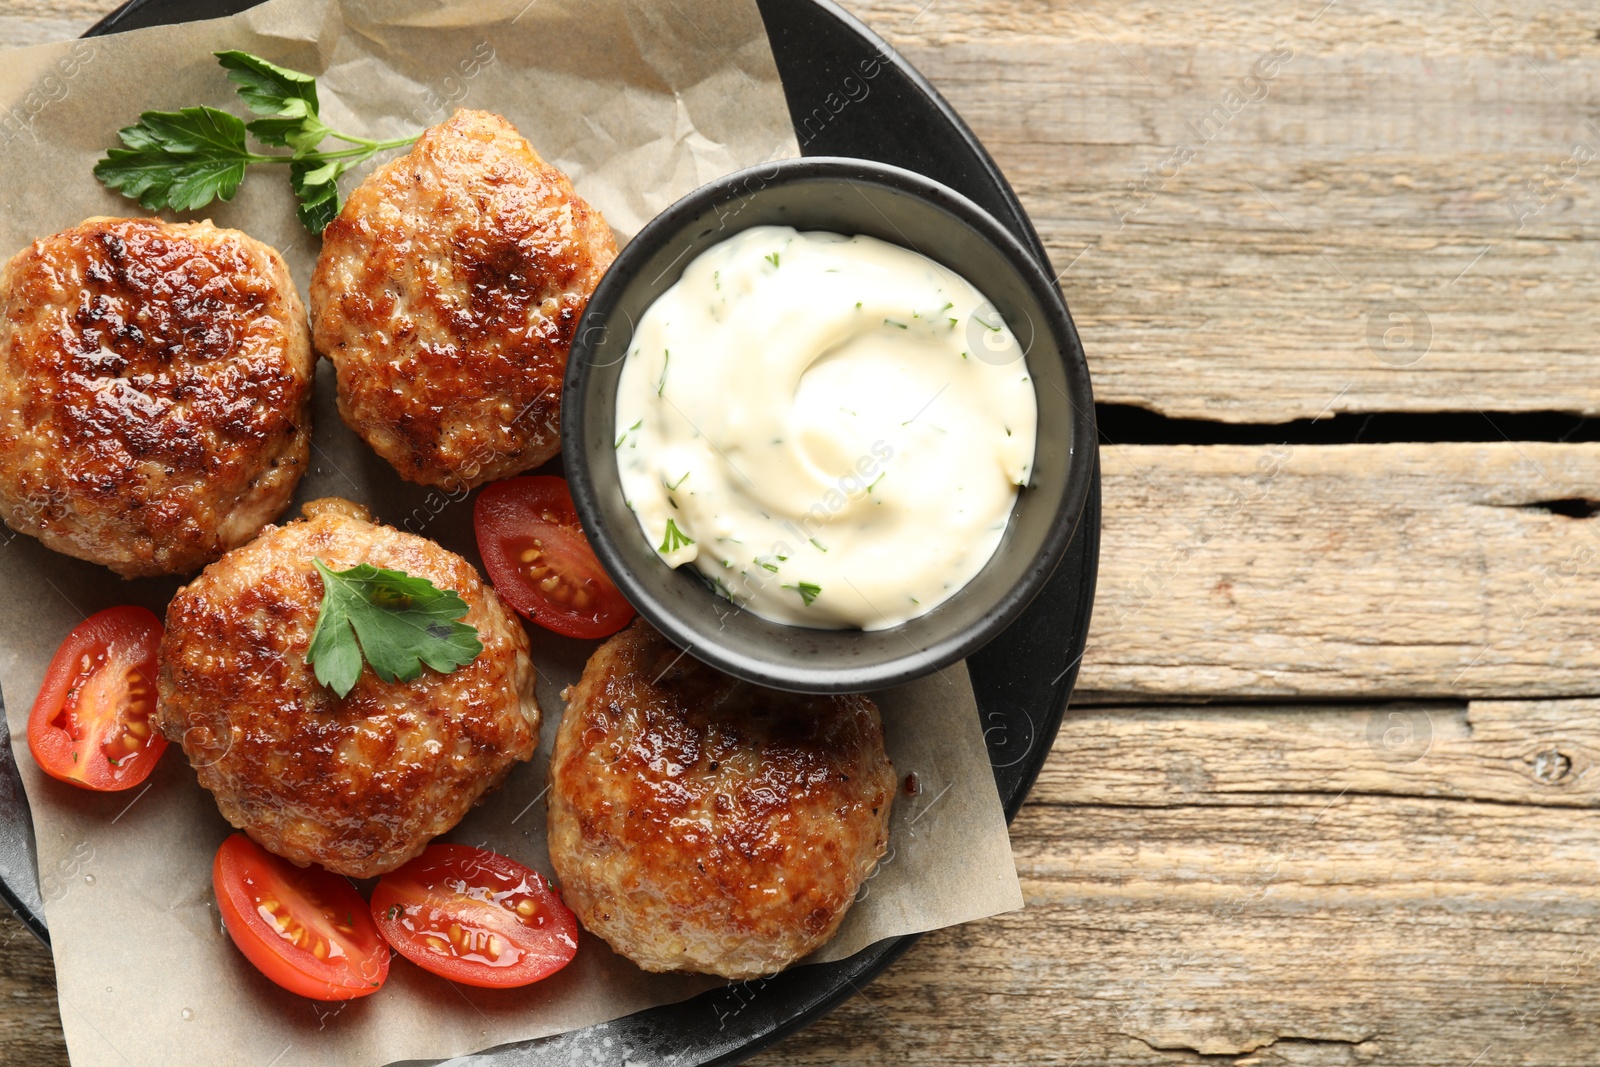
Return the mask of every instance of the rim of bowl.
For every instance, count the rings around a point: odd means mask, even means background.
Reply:
[[[562,394],[562,446],[568,482],[583,529],[602,566],[638,612],[671,642],[718,669],[756,684],[798,692],[838,694],[889,688],[929,675],[967,656],[998,636],[1035,598],[1063,558],[1076,533],[1090,487],[1097,436],[1092,390],[1081,342],[1056,281],[1013,234],[983,208],[954,189],[914,171],[865,159],[818,156],[785,159],[732,172],[696,189],[655,216],[624,246],[593,292],[574,334]],[[739,642],[707,643],[638,580],[603,517],[584,442],[587,421],[583,396],[590,380],[592,348],[587,341],[594,317],[607,315],[625,291],[642,280],[632,266],[681,236],[710,208],[739,198],[756,181],[762,190],[818,179],[876,184],[913,195],[959,218],[1002,255],[1045,309],[1048,332],[1063,362],[1074,419],[1062,497],[1032,569],[986,607],[980,619],[923,649],[912,644],[896,657],[843,669],[809,667],[797,655],[774,659],[752,654]],[[870,633],[894,633],[916,620]],[[807,629],[765,619],[772,626],[803,631]],[[728,238],[757,223],[729,227]],[[616,462],[609,448],[598,462]],[[687,259],[668,268],[681,275]],[[943,264],[962,275],[959,265]]]

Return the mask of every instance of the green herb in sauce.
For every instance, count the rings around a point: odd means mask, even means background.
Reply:
[[[793,585],[785,585],[781,588],[797,591],[805,605],[809,607],[822,591],[817,584],[803,582]]]
[[[674,519],[668,518],[663,541],[658,550],[662,555],[667,555],[684,547],[695,544],[694,540],[685,535],[677,526]]]

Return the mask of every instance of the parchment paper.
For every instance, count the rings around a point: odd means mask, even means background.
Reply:
[[[320,76],[324,116],[336,129],[391,138],[441,120],[457,105],[502,112],[605,213],[621,240],[681,195],[724,172],[797,152],[780,85],[754,0],[507,0],[275,0],[234,18],[7,53],[0,80],[0,257],[93,214],[139,215],[136,205],[102,189],[89,173],[95,160],[140,110],[206,104],[242,111],[210,52],[239,47]],[[593,1024],[718,986],[714,979],[647,975],[585,935],[576,961],[555,977],[520,991],[459,988],[396,959],[384,990],[345,1005],[313,1003],[284,992],[259,975],[222,932],[210,885],[211,856],[230,830],[175,747],[141,790],[98,796],[51,780],[34,767],[25,745],[27,711],[56,645],[85,615],[119,603],[141,603],[162,614],[178,580],[121,581],[104,568],[58,556],[0,526],[0,685],[34,819],[64,1027],[74,1065],[377,1065],[397,1060],[441,1058]],[[965,922],[1023,904],[967,674],[960,666],[879,697],[897,774],[915,775],[921,792],[897,799],[890,849],[837,937],[816,959],[840,959],[884,938]],[[328,366],[319,373],[313,464],[298,499],[339,494],[368,504],[382,521],[431,537],[477,562],[468,500],[405,484],[338,421]],[[593,645],[532,631],[545,725],[538,754],[446,839],[492,848],[548,872],[543,788],[564,685],[576,679]],[[282,248],[303,292],[318,246],[295,220],[286,180],[270,172],[250,175],[235,202],[198,213]],[[720,1022],[761,992],[753,982],[709,1008]]]

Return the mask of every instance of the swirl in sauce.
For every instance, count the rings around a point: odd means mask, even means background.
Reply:
[[[769,620],[821,628],[887,629],[930,610],[970,581],[995,553],[1034,458],[1037,402],[1022,348],[994,307],[970,282],[922,255],[875,238],[762,225],[704,251],[640,319],[619,382],[616,435],[621,488],[645,535],[670,567],[692,564],[725,595]]]

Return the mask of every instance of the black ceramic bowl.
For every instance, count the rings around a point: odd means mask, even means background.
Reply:
[[[1095,437],[1091,388],[1081,344],[1055,282],[1017,240],[983,209],[950,188],[907,170],[858,159],[814,157],[786,160],[729,175],[690,194],[650,222],[622,251],[592,296],[571,350],[563,399],[565,465],[577,510],[601,563],[641,614],[677,645],[726,672],[775,688],[822,693],[871,691],[907,682],[961,659],[994,637],[1027,606],[1056,567],[1073,537],[1093,476]],[[635,323],[700,252],[757,224],[870,235],[920,252],[970,280],[995,305],[1024,349],[1038,404],[1037,448],[1031,483],[1020,495],[1001,544],[990,562],[970,583],[932,611],[893,628],[875,631],[810,629],[768,621],[717,596],[690,564],[673,571],[661,561],[622,499],[614,444],[616,389]]]

